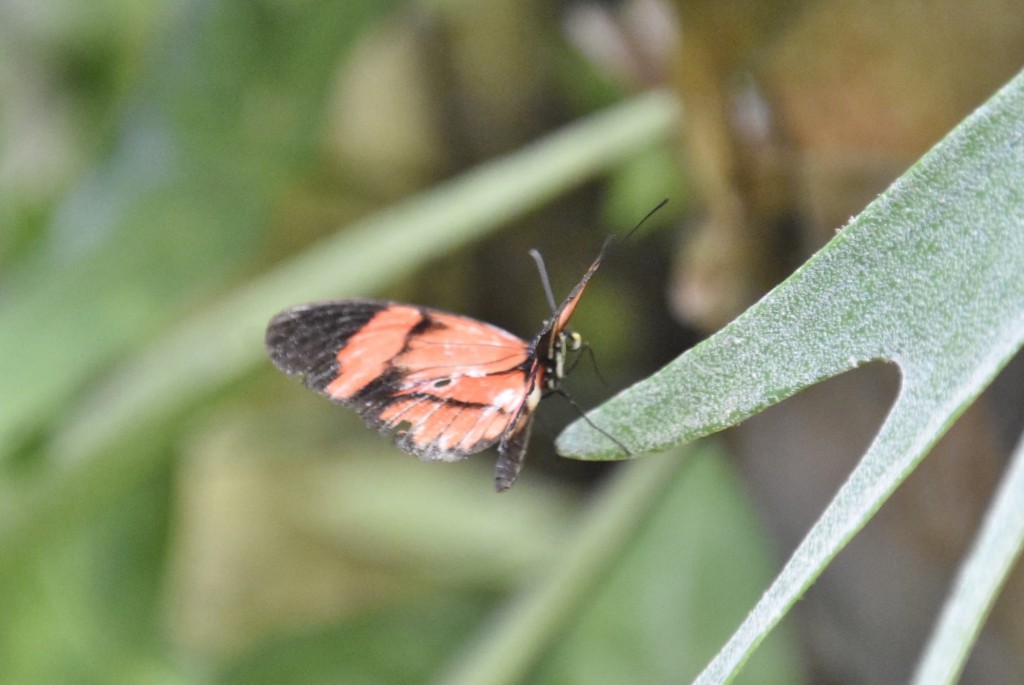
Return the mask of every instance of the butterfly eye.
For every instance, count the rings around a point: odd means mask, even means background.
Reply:
[[[449,378],[442,378],[433,382],[433,388],[442,388],[447,386],[451,384],[452,380]]]

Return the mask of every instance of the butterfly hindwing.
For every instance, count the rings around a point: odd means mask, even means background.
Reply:
[[[336,401],[354,407],[368,424],[391,436],[399,447],[425,460],[457,460],[525,432],[522,426],[540,395],[536,388],[542,377],[527,342],[501,329],[473,319],[413,305],[371,301],[340,301],[294,307],[274,317],[267,330],[266,342],[271,360],[286,373],[305,376],[306,385]]]

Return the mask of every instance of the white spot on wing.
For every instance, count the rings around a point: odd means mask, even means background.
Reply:
[[[505,389],[494,396],[493,401],[494,405],[504,410],[508,411],[514,409],[517,405],[519,401],[519,393],[513,389]]]

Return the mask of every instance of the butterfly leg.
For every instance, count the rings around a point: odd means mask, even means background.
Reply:
[[[569,404],[587,424],[613,442],[628,456],[632,456],[633,452],[629,448],[616,438],[596,424],[592,422],[580,406],[565,391],[560,388],[551,389],[549,394],[557,395],[566,400]]]

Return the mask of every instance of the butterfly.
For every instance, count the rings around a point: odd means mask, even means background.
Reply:
[[[616,238],[611,236],[569,295],[556,307],[539,253],[531,251],[541,272],[545,291],[553,312],[533,338],[527,341],[498,327],[475,319],[419,305],[373,300],[340,300],[300,305],[282,311],[269,322],[264,340],[271,361],[288,375],[302,375],[307,386],[338,403],[354,408],[368,425],[391,437],[397,446],[423,460],[457,461],[497,444],[498,454],[493,485],[499,493],[511,487],[522,468],[535,410],[543,397],[559,392],[567,372],[566,355],[582,349],[582,337],[567,326],[589,282]],[[630,234],[664,204],[664,200],[642,220]]]

